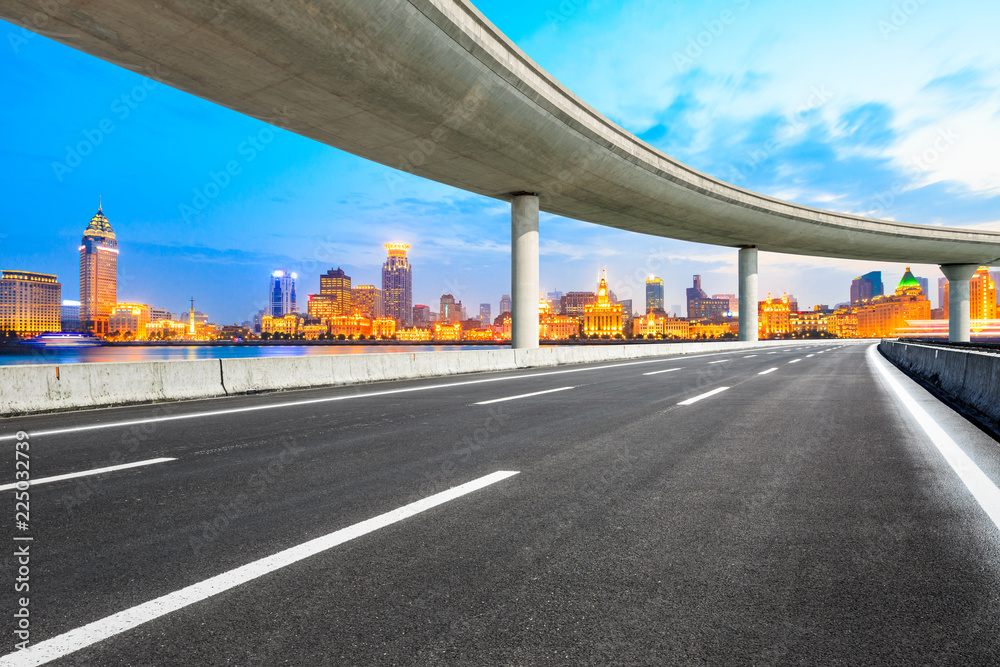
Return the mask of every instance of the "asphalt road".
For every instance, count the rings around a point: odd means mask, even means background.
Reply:
[[[994,485],[1000,480],[999,444],[891,367],[866,345],[831,343],[818,346],[542,369],[58,414],[0,421],[0,436],[23,430],[30,434],[30,529],[14,529],[14,490],[4,490],[10,548],[5,549],[0,654],[14,651],[18,595],[12,591],[18,566],[11,537],[30,535],[30,643],[52,649],[57,665],[1000,665],[1000,530],[889,383],[891,377]],[[377,524],[357,524],[499,471],[517,472],[408,516],[392,515]],[[333,541],[313,554],[271,558],[252,576],[242,567],[330,534]],[[45,483],[44,478],[159,458],[170,461]],[[0,441],[9,454],[0,483],[14,482],[14,440]],[[17,664],[29,654],[18,651],[1,664]]]

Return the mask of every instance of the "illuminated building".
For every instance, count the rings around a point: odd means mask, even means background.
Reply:
[[[336,315],[329,319],[329,334],[333,336],[358,337],[362,335],[369,336],[372,334],[372,322],[369,318],[357,313],[346,315]]]
[[[81,332],[80,313],[80,301],[63,300],[60,310],[61,312],[61,332]]]
[[[850,307],[836,309],[836,311],[827,317],[827,331],[835,335],[840,338],[858,338],[858,324],[857,309]]]
[[[144,304],[128,303],[119,303],[113,309],[109,318],[109,328],[112,333],[117,332],[121,335],[128,333],[136,340],[141,340],[147,338],[147,327],[150,322],[149,306]]]
[[[98,211],[93,217],[84,232],[79,250],[80,254],[80,276],[81,328],[97,335],[107,335],[109,320],[111,309],[117,304],[117,264],[119,251],[116,236],[100,206]]]
[[[371,335],[381,339],[391,339],[396,333],[396,323],[395,319],[382,317],[383,318],[377,318],[372,320],[372,324]]]
[[[793,310],[793,301],[786,295],[780,298],[773,298],[769,297],[758,304],[758,325],[760,338],[773,338],[788,335],[791,331],[790,315]],[[797,310],[797,303],[794,309]]]
[[[273,271],[270,282],[269,300],[270,306],[269,313],[272,318],[281,318],[289,314],[298,312],[296,296],[296,286],[297,274],[289,272],[286,268]]]
[[[651,311],[645,315],[637,317],[632,321],[632,335],[636,337],[649,338],[658,338],[663,337],[667,338],[686,339],[690,337],[690,322],[686,319],[668,317],[661,312]]]
[[[453,324],[459,322],[463,319],[463,309],[461,301],[456,301],[452,294],[443,294],[440,299],[440,305],[438,322],[443,323],[449,323]]]
[[[262,332],[273,335],[277,333],[293,336],[298,333],[300,318],[296,313],[290,313],[280,317],[269,315],[263,316],[261,326]]]
[[[463,340],[474,341],[494,341],[494,332],[490,329],[471,329],[463,331]]]
[[[632,302],[631,298],[626,300],[617,300],[616,302],[620,304],[622,308],[623,320],[624,322],[632,318],[633,314],[632,306]]]
[[[480,314],[479,318],[482,326],[486,327],[490,326],[492,318],[491,313],[491,303],[481,303],[480,306]]]
[[[881,271],[873,271],[853,279],[850,292],[851,296],[851,306],[857,306],[862,305],[877,296],[884,295],[884,287],[882,279]]]
[[[336,303],[326,295],[316,294],[308,294],[307,313],[309,317],[325,321],[339,314],[336,310]]]
[[[504,313],[511,313],[512,304],[512,300],[509,294],[503,294],[500,300],[499,308],[500,308],[498,315],[502,315]]]
[[[402,341],[427,341],[431,340],[432,334],[432,330],[427,328],[422,328],[412,327],[414,328],[402,329],[396,330],[396,339]]]
[[[457,341],[462,339],[462,326],[458,323],[451,324],[439,322],[434,325],[433,332],[433,337],[435,341]]]
[[[646,313],[657,310],[664,311],[664,284],[661,278],[654,276],[649,276],[646,280]]]
[[[865,338],[892,337],[909,326],[907,321],[916,320],[930,320],[930,301],[923,292],[919,283],[907,267],[905,272],[894,294],[873,297],[867,304],[857,309],[858,337]]]
[[[971,320],[989,320],[998,318],[996,287],[988,267],[980,267],[974,275],[970,282],[970,306]]]
[[[22,336],[31,336],[43,333],[56,333],[61,331],[61,286],[55,275],[22,271],[4,270],[0,274],[0,331],[5,332],[13,331]]]
[[[811,334],[828,333],[828,319],[831,312],[818,306],[812,311],[795,311],[790,313],[789,318],[789,328],[791,333],[801,336],[807,336]]]
[[[550,303],[542,298],[539,305],[539,340],[566,340],[580,335],[580,322],[579,317],[556,314],[552,314]]]
[[[352,313],[352,296],[351,277],[346,275],[344,271],[339,267],[335,270],[331,269],[320,276],[320,295],[332,302],[334,314],[339,315],[347,315]]]
[[[493,328],[495,333],[499,334],[499,340],[509,342],[512,338],[512,320],[510,312],[505,312],[495,318]]]
[[[689,337],[693,339],[710,339],[726,337],[727,334],[733,336],[737,335],[738,329],[738,324],[732,323],[714,323],[690,322]]]
[[[382,318],[384,314],[383,305],[383,297],[382,290],[372,285],[359,285],[353,289],[351,294],[353,310],[372,319]]]
[[[568,292],[560,298],[560,314],[582,318],[585,313],[585,307],[594,304],[596,300],[596,295],[591,292]]]
[[[146,337],[151,340],[183,339],[187,335],[188,328],[186,324],[168,319],[164,319],[147,323],[146,328]]]
[[[602,274],[594,304],[584,306],[584,319],[583,332],[585,336],[604,336],[615,337],[623,334],[622,308],[620,304],[612,302],[609,297],[606,279]]]
[[[403,243],[387,243],[383,245],[388,251],[387,261],[383,264],[382,275],[382,283],[384,315],[393,319],[403,326],[412,326],[412,271],[405,254],[411,245]]]

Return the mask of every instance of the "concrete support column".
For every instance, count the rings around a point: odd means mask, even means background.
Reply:
[[[512,200],[512,268],[511,272],[512,292],[512,348],[517,349],[533,349],[539,347],[539,201],[538,195],[530,193],[516,193]]]
[[[739,249],[739,341],[758,342],[758,249],[754,246],[746,246]]]
[[[969,342],[971,335],[971,311],[970,280],[978,269],[978,265],[972,264],[948,264],[939,266],[949,282],[949,342]]]

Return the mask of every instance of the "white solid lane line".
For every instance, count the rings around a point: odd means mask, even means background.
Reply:
[[[868,348],[868,359],[898,399],[914,418],[947,462],[966,486],[997,528],[1000,529],[1000,490],[965,453],[931,416],[906,390],[892,375],[876,350],[876,344]]]
[[[720,393],[729,389],[731,387],[721,387],[678,403],[676,405],[685,406],[690,405],[704,399]]]
[[[168,614],[221,593],[329,549],[516,475],[519,471],[499,471],[491,474],[307,542],[232,570],[38,643],[0,658],[0,665],[34,666],[44,664]]]
[[[176,458],[168,458],[159,458],[101,468],[84,471],[34,479],[29,481],[29,486],[32,487],[41,484],[110,472],[176,460]],[[17,484],[0,485],[0,491],[10,490],[16,488]]]
[[[523,394],[478,402],[472,405],[485,405],[500,402],[514,400],[541,395],[573,389],[576,387],[570,386]]]
[[[486,383],[541,377],[546,377],[551,375],[592,371],[654,363],[660,363],[716,356],[727,353],[720,352],[700,355],[680,355],[637,361],[526,374],[402,388],[364,393],[340,395],[320,398],[200,412],[107,423],[99,423],[55,429],[28,432],[32,437],[80,432],[85,431],[207,417],[283,408],[381,396]],[[0,435],[0,441],[15,440],[16,434]]]
[[[673,368],[645,373],[643,373],[644,376],[653,375],[678,371],[682,369],[682,367],[677,367]]]
[[[764,371],[758,373],[758,375],[765,375],[775,371],[778,370],[776,367],[775,368],[771,368]]]
[[[788,362],[789,364],[796,363],[802,360],[801,358],[797,358]]]

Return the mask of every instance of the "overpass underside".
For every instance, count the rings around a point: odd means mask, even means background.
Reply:
[[[969,268],[1000,261],[1000,234],[912,225],[804,207],[738,188],[683,165],[611,122],[560,85],[465,0],[366,0],[362,2],[269,1],[221,2],[167,0],[151,5],[123,0],[0,0],[1,17],[58,41],[200,97],[387,166],[512,203],[512,270],[515,346],[537,347],[538,211],[645,234],[739,248],[741,303],[741,339],[755,339],[756,270],[757,250],[854,259],[948,265],[952,314],[967,312]],[[951,333],[954,339],[968,338],[968,322],[957,317]]]

